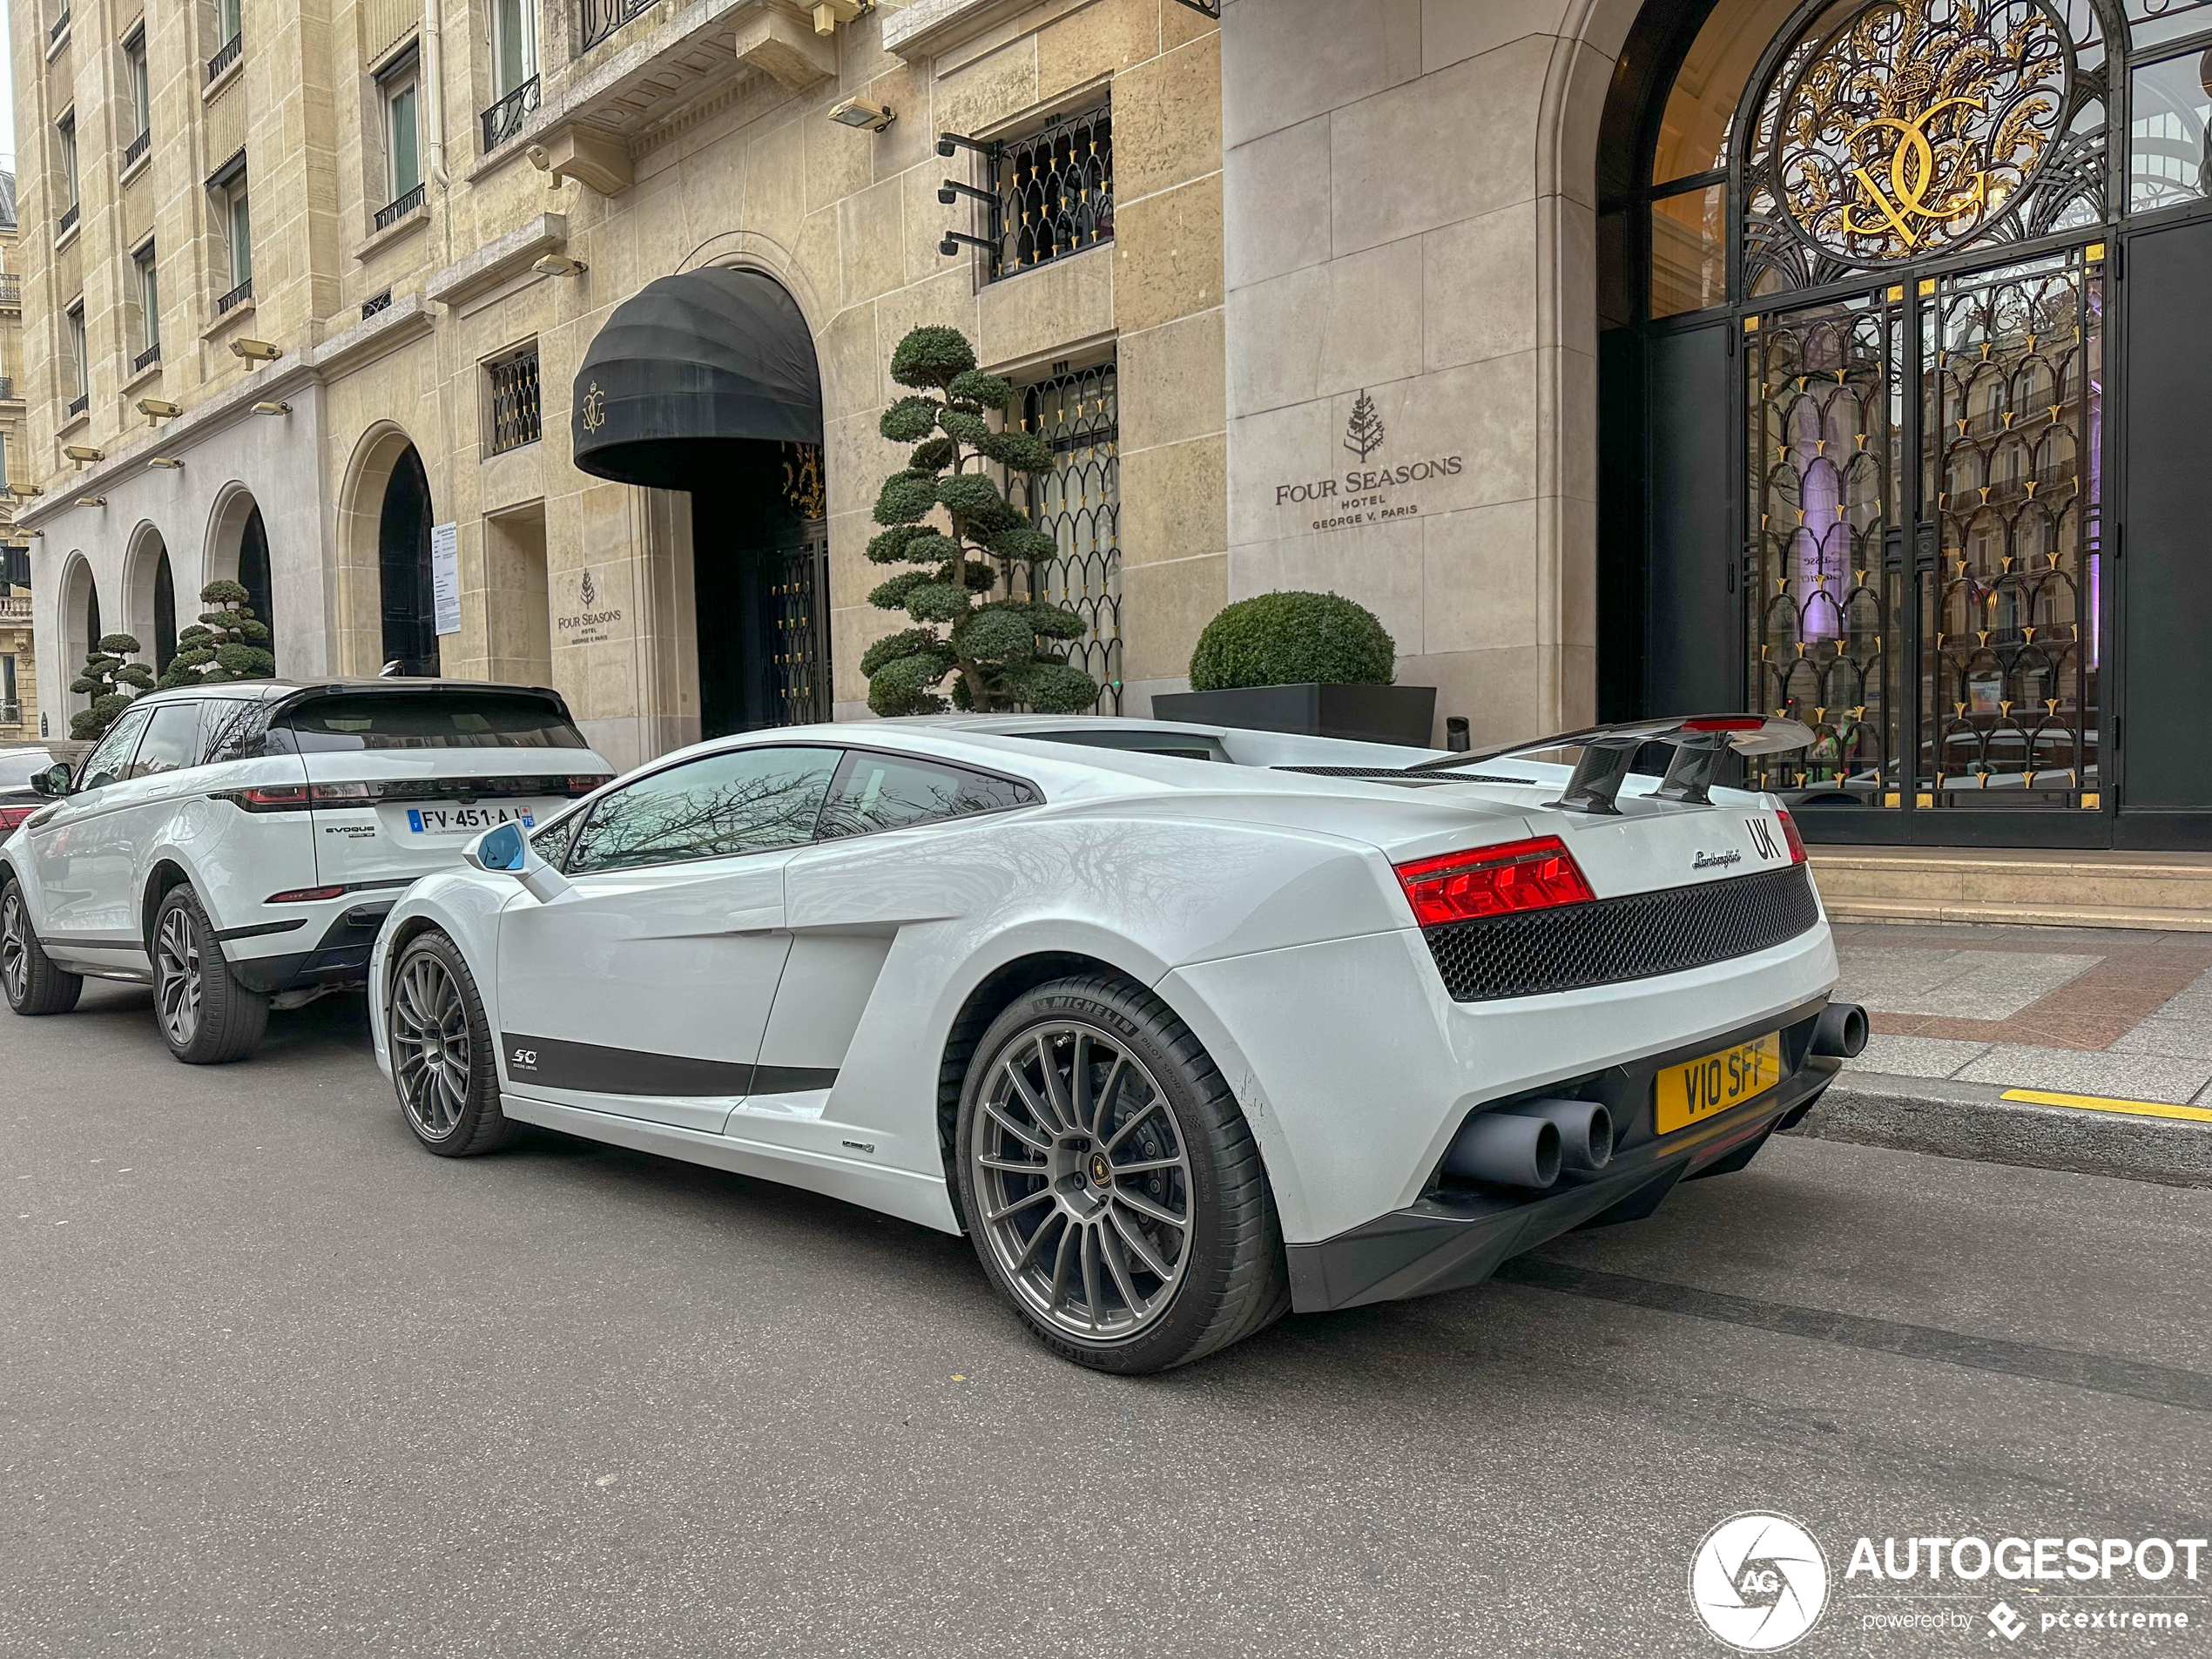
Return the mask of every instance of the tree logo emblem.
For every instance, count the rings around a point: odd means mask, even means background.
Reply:
[[[1363,388],[1359,395],[1348,421],[1343,447],[1355,454],[1363,462],[1381,447],[1386,430],[1367,391]]]
[[[1693,1607],[1708,1629],[1724,1644],[1744,1652],[1775,1652],[1793,1645],[1811,1630],[1824,1607],[1830,1577],[1824,1556],[1811,1534],[1792,1519],[1774,1514],[1753,1512],[1730,1517],[1708,1533],[1692,1557],[1689,1587]]]
[[[590,574],[587,569],[583,577],[580,595],[583,606],[588,610],[596,603],[597,595]]]

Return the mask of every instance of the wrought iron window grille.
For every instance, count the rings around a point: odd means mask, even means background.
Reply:
[[[134,375],[161,361],[162,353],[159,342],[156,341],[134,356],[132,364],[132,369]]]
[[[988,280],[995,280],[1060,257],[1087,250],[1112,239],[1114,211],[1110,104],[1059,117],[1026,136],[987,143],[953,133],[940,134],[939,154],[950,156],[959,148],[971,149],[984,157],[984,189],[946,179],[938,192],[940,202],[951,206],[962,195],[979,203],[987,229],[982,237],[948,228],[940,247],[948,256],[963,245],[981,248],[988,264]]]
[[[1094,711],[1118,715],[1123,710],[1117,384],[1116,365],[1111,361],[1022,388],[1013,417],[1020,428],[1043,439],[1055,453],[1054,470],[1016,479],[1011,493],[1035,527],[1053,536],[1061,552],[1032,566],[1017,566],[1008,577],[1008,596],[1049,601],[1075,611],[1089,624],[1084,635],[1069,643],[1065,659],[1091,674],[1102,688]]]
[[[419,184],[378,211],[374,217],[374,230],[381,232],[389,227],[408,214],[425,205],[427,199],[426,184]]]
[[[540,105],[540,79],[533,75],[483,111],[481,118],[482,150],[488,154],[519,134],[529,113]]]
[[[212,82],[239,58],[242,50],[242,32],[234,35],[208,60],[206,76],[208,81]]]
[[[487,452],[494,455],[539,441],[542,432],[539,355],[535,345],[503,360],[486,365],[489,426]]]
[[[72,419],[86,412],[89,407],[89,395],[82,395],[71,400],[66,407],[65,418]]]
[[[72,16],[69,7],[64,6],[59,13],[50,30],[49,38],[50,45],[59,41],[63,35],[69,30]]]
[[[389,307],[392,303],[392,292],[388,287],[361,303],[360,310],[361,320],[365,320]]]
[[[0,305],[19,306],[21,299],[20,273],[0,273]]]
[[[226,314],[253,297],[253,280],[250,276],[217,300],[217,315]]]
[[[11,401],[17,396],[13,377],[6,375],[0,375],[0,401]]]
[[[582,30],[582,49],[587,50],[601,43],[633,18],[651,8],[656,0],[580,0]]]
[[[71,203],[62,213],[57,225],[57,236],[66,234],[78,221],[80,212],[80,204]]]
[[[141,132],[127,145],[123,153],[122,168],[126,172],[149,150],[151,135],[149,129]]]

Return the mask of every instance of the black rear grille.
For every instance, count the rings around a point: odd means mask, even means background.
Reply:
[[[1472,1001],[1552,993],[1669,974],[1756,953],[1804,934],[1819,919],[1814,891],[1804,865],[1784,869],[1540,911],[1432,927],[1423,929],[1449,993],[1455,1001]]]

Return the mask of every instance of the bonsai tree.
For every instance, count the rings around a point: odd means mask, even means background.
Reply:
[[[200,612],[198,624],[182,630],[178,637],[179,649],[158,684],[165,689],[196,684],[273,676],[274,657],[266,647],[271,631],[251,610],[248,591],[238,582],[221,579],[204,586],[199,598],[209,608]]]
[[[103,736],[138,692],[152,689],[155,684],[152,671],[143,664],[127,660],[140,651],[139,642],[131,635],[117,632],[101,637],[69,689],[92,698],[90,706],[71,717],[71,738],[81,741],[93,741]]]
[[[1193,691],[1312,683],[1388,685],[1394,682],[1394,644],[1376,617],[1363,606],[1336,594],[1292,590],[1264,594],[1225,606],[1201,633],[1189,667]]]
[[[915,624],[876,641],[861,658],[872,710],[884,717],[941,711],[948,704],[941,686],[950,678],[949,705],[964,710],[1076,712],[1092,706],[1099,687],[1046,643],[1079,638],[1088,626],[1073,610],[1029,599],[988,597],[1009,590],[1011,570],[1055,557],[1055,540],[1029,524],[985,469],[989,463],[1024,475],[1048,472],[1054,462],[1049,446],[1031,434],[993,428],[986,415],[1006,408],[1014,394],[1007,380],[978,371],[974,348],[956,329],[926,326],[908,333],[892,354],[892,377],[914,392],[888,407],[879,425],[886,439],[914,445],[907,467],[885,479],[873,513],[882,529],[867,545],[867,558],[879,564],[911,566],[873,590],[870,604],[905,613]]]

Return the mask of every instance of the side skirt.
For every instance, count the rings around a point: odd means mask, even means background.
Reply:
[[[511,1089],[502,1090],[502,1110],[509,1118],[631,1150],[677,1158],[810,1190],[948,1233],[960,1234],[961,1229],[944,1178],[840,1158],[547,1102],[516,1094]]]

